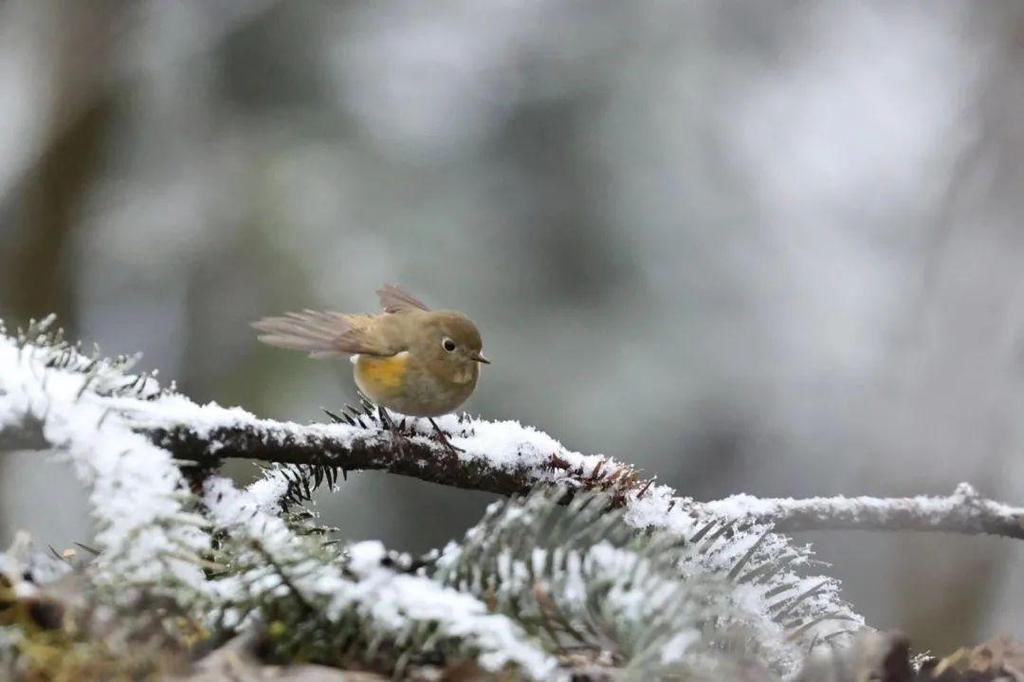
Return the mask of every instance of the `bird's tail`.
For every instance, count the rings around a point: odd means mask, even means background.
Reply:
[[[348,354],[338,347],[338,337],[354,328],[349,316],[342,313],[306,310],[301,313],[288,313],[279,317],[267,317],[251,324],[254,328],[263,333],[258,336],[259,341],[273,346],[310,353],[310,357],[321,358]]]

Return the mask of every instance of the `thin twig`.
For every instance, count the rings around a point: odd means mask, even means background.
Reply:
[[[804,499],[763,499],[745,495],[734,496],[705,504],[706,510],[722,517],[741,521],[772,524],[775,530],[788,533],[818,530],[932,531],[976,535],[987,534],[1024,540],[1024,508],[1009,506],[983,497],[969,484],[961,483],[952,495],[941,497],[921,496],[897,498],[857,497],[820,497]]]

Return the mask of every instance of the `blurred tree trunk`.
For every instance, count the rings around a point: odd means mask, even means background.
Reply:
[[[38,43],[25,51],[29,55],[20,67],[31,71],[30,78],[43,80],[44,108],[32,114],[46,121],[33,145],[37,152],[10,191],[0,212],[11,217],[15,237],[0,269],[0,311],[19,321],[53,312],[58,313],[65,328],[75,329],[75,312],[72,298],[74,269],[71,248],[73,230],[98,170],[112,119],[111,95],[104,85],[109,81],[114,47],[130,8],[136,4],[130,0],[104,0],[72,4],[48,0],[30,2],[14,2],[3,8],[5,21],[21,19],[20,25],[36,29],[23,39]],[[19,135],[18,122],[13,122],[12,135]]]
[[[74,267],[72,248],[73,230],[97,171],[111,119],[110,101],[104,99],[79,116],[65,132],[55,138],[18,188],[16,227],[21,236],[8,256],[11,262],[3,271],[4,310],[20,321],[55,311],[66,329],[75,330],[76,320],[73,292]]]

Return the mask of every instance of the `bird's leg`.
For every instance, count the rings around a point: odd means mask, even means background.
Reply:
[[[434,429],[441,443],[451,450],[453,453],[464,452],[464,449],[454,446],[450,441],[447,436],[440,428],[433,418],[428,417],[428,420]]]
[[[393,443],[401,456],[405,456],[403,437],[399,432],[394,423],[383,406],[377,405],[378,415],[383,426],[391,435]]]
[[[378,417],[382,424],[385,429],[390,431],[394,431],[394,426],[392,421],[383,406],[378,405],[377,408]]]

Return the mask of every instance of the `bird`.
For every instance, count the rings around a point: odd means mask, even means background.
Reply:
[[[443,443],[453,450],[460,450],[452,445],[433,418],[456,411],[472,394],[478,383],[481,365],[491,363],[483,354],[481,335],[475,323],[464,313],[454,310],[433,310],[416,297],[395,284],[386,284],[376,291],[383,312],[373,314],[310,310],[263,318],[251,324],[259,333],[258,340],[271,346],[304,352],[316,359],[350,356],[354,380],[360,391],[377,405],[383,422],[389,420],[382,407],[410,417],[427,418]]]

